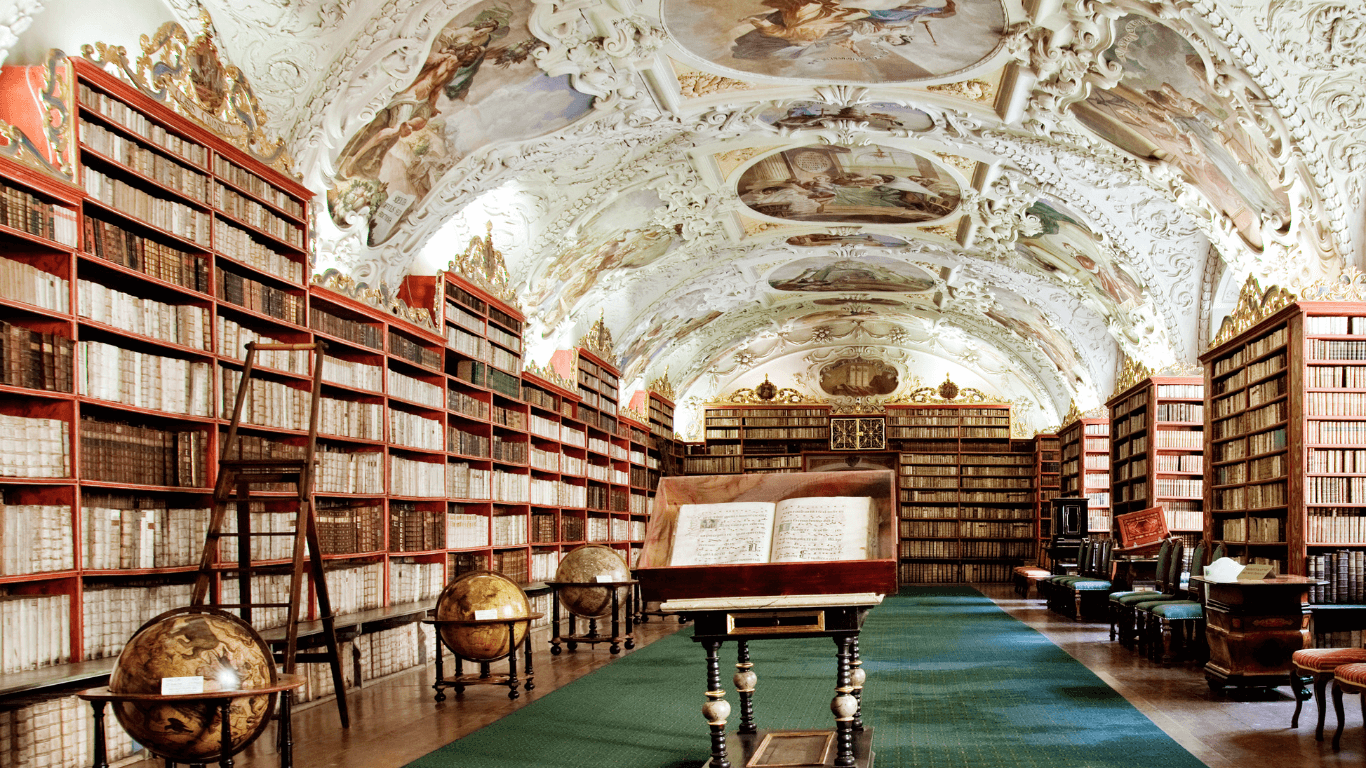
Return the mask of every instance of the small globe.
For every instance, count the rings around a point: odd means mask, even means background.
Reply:
[[[488,618],[512,619],[530,617],[530,601],[520,586],[502,574],[490,571],[475,571],[461,575],[446,586],[438,598],[436,610],[436,620],[474,620]],[[515,623],[510,634],[507,624],[467,625],[439,625],[441,639],[453,653],[462,658],[482,662],[493,661],[506,657],[525,637],[529,624],[528,620]]]
[[[589,544],[573,550],[564,557],[557,568],[555,580],[562,583],[589,584],[605,581],[626,581],[630,579],[630,572],[626,563],[616,551],[608,547]],[[612,588],[587,586],[564,586],[559,589],[560,599],[569,611],[578,616],[593,619],[609,617],[612,611]],[[624,588],[617,588],[619,603],[624,597]]]
[[[125,645],[110,676],[109,688],[112,693],[160,693],[162,678],[203,676],[206,692],[270,686],[278,680],[271,651],[254,629],[241,619],[223,611],[204,607],[185,607],[163,613],[144,624]],[[177,763],[201,763],[221,760],[222,746],[221,705],[217,703],[163,702],[114,702],[112,709],[119,723],[137,741],[158,755]],[[229,710],[230,741],[228,755],[242,750],[265,730],[274,708],[274,694],[232,700]]]

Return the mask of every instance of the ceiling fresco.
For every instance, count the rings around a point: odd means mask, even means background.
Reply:
[[[1362,263],[1366,215],[1366,37],[1341,34],[1347,23],[1366,24],[1366,12],[1337,0],[1062,0],[1024,5],[1018,0],[480,0],[386,0],[370,4],[306,0],[130,0],[154,19],[170,10],[187,29],[207,10],[223,53],[246,74],[304,181],[319,194],[314,224],[315,270],[335,268],[386,294],[409,272],[439,270],[489,224],[527,319],[527,357],[539,362],[578,339],[600,317],[610,330],[628,391],[668,372],[684,408],[678,421],[685,433],[699,403],[768,377],[819,399],[880,401],[944,378],[1012,401],[1028,430],[1056,424],[1074,402],[1084,411],[1108,398],[1126,356],[1156,367],[1197,358],[1246,275],[1292,286]]]

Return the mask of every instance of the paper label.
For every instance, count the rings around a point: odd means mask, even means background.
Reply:
[[[476,610],[474,613],[474,620],[492,620],[498,618],[498,611],[495,609],[485,609],[483,610]]]
[[[618,580],[618,576],[614,574],[598,574],[595,578],[597,583],[611,583]]]
[[[1244,567],[1237,577],[1238,581],[1252,581],[1264,579],[1272,573],[1274,566],[1267,564],[1252,564]]]
[[[200,694],[205,692],[205,679],[201,676],[187,676],[185,677],[166,677],[161,679],[161,695],[169,695]]]

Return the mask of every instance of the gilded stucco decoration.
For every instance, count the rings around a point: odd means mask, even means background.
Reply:
[[[561,375],[550,366],[543,366],[533,361],[525,361],[522,370],[570,392],[577,392],[578,383]]]
[[[166,22],[153,35],[141,37],[141,52],[135,62],[130,62],[125,48],[100,42],[81,46],[81,53],[86,59],[107,70],[111,69],[157,102],[202,125],[262,162],[286,173],[292,173],[293,161],[281,138],[270,135],[267,128],[269,121],[245,75],[238,67],[227,62],[219,50],[208,11],[200,8],[199,31],[192,39],[180,23]]]
[[[447,269],[464,277],[495,296],[515,307],[519,306],[516,294],[510,282],[504,254],[493,246],[492,221],[486,224],[486,235],[482,237],[476,236],[471,238],[464,252],[449,262]]]
[[[397,296],[387,286],[382,284],[377,288],[373,288],[334,268],[329,268],[312,276],[311,281],[314,284],[391,314],[407,322],[433,332],[440,332],[432,311],[423,307],[413,307]]]
[[[75,145],[75,94],[70,62],[62,51],[52,50],[43,64],[23,69],[20,77],[11,76],[11,84],[22,78],[25,90],[22,96],[13,93],[11,98],[31,105],[31,110],[12,114],[13,123],[0,120],[0,155],[69,183],[76,180]]]
[[[612,335],[605,322],[601,312],[598,319],[587,332],[578,341],[577,346],[587,350],[602,360],[613,366],[618,365]]]
[[[676,395],[673,385],[669,378],[669,374],[667,366],[663,373],[658,377],[647,382],[647,389],[671,402],[675,401]]]
[[[1272,286],[1263,290],[1255,276],[1250,276],[1244,284],[1234,311],[1224,319],[1210,346],[1211,349],[1218,347],[1277,311],[1295,302],[1295,296],[1280,286]]]
[[[1307,301],[1366,301],[1366,274],[1357,269],[1354,265],[1350,265],[1339,275],[1332,278],[1321,279],[1301,290],[1299,299]]]
[[[780,388],[771,382],[766,375],[764,382],[752,388],[744,388],[714,399],[703,405],[755,405],[778,404],[826,404],[824,399],[805,395],[795,389],[786,387]]]

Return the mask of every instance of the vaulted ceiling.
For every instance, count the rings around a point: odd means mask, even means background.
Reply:
[[[1354,0],[1043,0],[1028,8],[1013,0],[394,0],[168,0],[169,13],[193,31],[205,9],[226,58],[243,70],[306,183],[316,191],[316,269],[336,268],[373,287],[394,287],[405,274],[439,270],[489,223],[527,316],[530,357],[573,344],[599,318],[611,329],[625,381],[637,385],[667,372],[686,405],[763,380],[836,401],[887,397],[951,375],[957,383],[1013,400],[1024,429],[1056,424],[1074,401],[1084,410],[1109,396],[1124,356],[1157,366],[1194,361],[1248,274],[1292,286],[1361,263],[1366,130],[1366,9]]]

